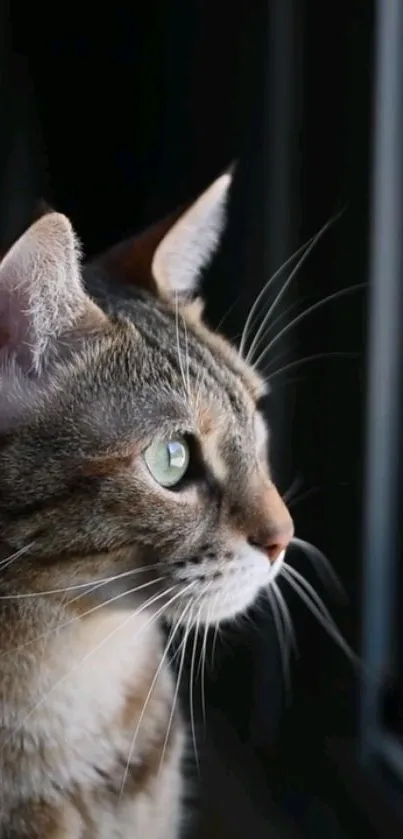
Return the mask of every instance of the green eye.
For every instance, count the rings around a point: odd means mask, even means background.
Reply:
[[[167,441],[158,441],[149,446],[144,453],[144,459],[151,474],[158,484],[164,487],[171,487],[177,484],[182,479],[186,472],[189,464],[189,449],[186,441],[182,438],[178,438]]]

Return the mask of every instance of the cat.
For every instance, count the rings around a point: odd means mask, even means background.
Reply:
[[[184,781],[182,763],[188,733],[180,711],[174,708],[174,685],[163,642],[162,617],[175,629],[195,622],[213,625],[244,612],[278,574],[293,533],[293,519],[271,480],[267,458],[268,430],[260,408],[265,383],[228,342],[205,325],[198,289],[200,276],[216,250],[225,222],[232,173],[223,173],[192,205],[82,267],[78,240],[67,217],[52,210],[39,217],[3,257],[0,270],[0,839],[177,839],[182,834]]]

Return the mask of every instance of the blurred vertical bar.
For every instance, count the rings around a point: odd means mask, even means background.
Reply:
[[[269,4],[266,85],[265,134],[267,149],[265,164],[265,180],[266,198],[265,221],[264,276],[265,282],[284,264],[298,246],[299,196],[299,165],[301,73],[301,32],[299,10],[299,3],[294,0],[272,0]],[[275,441],[272,453],[274,473],[280,472],[283,479],[290,480],[291,457],[290,436],[292,413],[292,395],[290,389],[283,390],[273,405],[275,416],[271,416]],[[295,286],[284,297],[273,315],[273,319],[284,313],[296,293]],[[276,355],[286,351],[290,348],[288,335],[276,348]],[[285,272],[280,284],[285,280],[288,272]],[[274,291],[270,297],[270,303],[274,297]]]
[[[363,573],[363,618],[362,643],[364,664],[368,676],[364,678],[361,693],[360,737],[361,757],[367,765],[374,759],[381,725],[381,701],[382,680],[391,666],[391,628],[393,619],[394,591],[398,555],[399,483],[399,437],[402,423],[400,394],[402,381],[401,341],[403,304],[402,259],[403,157],[403,0],[378,0],[376,74],[374,97],[374,127],[371,270],[368,376],[366,475],[365,494]]]
[[[267,42],[264,137],[265,141],[264,175],[265,181],[264,254],[264,282],[268,281],[298,247],[299,195],[299,150],[300,124],[301,36],[299,4],[296,0],[271,0],[269,5]],[[260,633],[256,639],[255,676],[256,681],[253,722],[251,726],[251,736],[256,745],[266,747],[276,741],[283,707],[282,652],[270,608],[260,618]],[[270,458],[276,480],[280,481],[281,489],[285,490],[294,477],[291,473],[292,461],[291,433],[293,409],[293,388],[280,388],[270,406],[271,447]],[[260,316],[264,316],[289,272],[285,271],[283,276],[262,302]],[[272,321],[285,314],[291,300],[295,299],[295,285],[283,298],[273,314]],[[290,339],[286,335],[275,349],[276,356],[282,354],[281,363],[286,363],[286,356],[290,348]],[[277,685],[273,686],[273,664],[268,665],[268,655],[273,656],[273,644],[268,645],[268,638],[274,638],[277,660]],[[279,329],[288,321],[284,320]]]

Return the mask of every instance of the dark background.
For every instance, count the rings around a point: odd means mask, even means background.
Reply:
[[[231,0],[150,0],[146,3],[115,3],[94,7],[3,4],[0,22],[0,246],[3,251],[28,224],[39,195],[70,216],[89,256],[150,223],[196,195],[234,159],[238,161],[231,200],[228,229],[221,249],[205,279],[208,318],[215,326],[227,312],[222,330],[232,338],[240,335],[249,307],[263,284],[291,253],[343,209],[299,272],[282,310],[292,303],[294,315],[334,291],[367,281],[374,17],[373,2],[338,2]],[[204,815],[219,824],[217,836],[291,835],[291,820],[305,836],[382,836],[355,799],[331,744],[350,741],[356,733],[356,679],[353,667],[284,584],[282,588],[292,612],[301,655],[293,665],[293,697],[287,705],[282,689],[281,660],[268,604],[259,604],[250,622],[225,632],[207,683],[208,726]],[[318,358],[275,377],[266,410],[273,428],[273,469],[283,492],[298,478],[300,482],[293,511],[298,535],[318,546],[336,568],[350,596],[347,605],[330,601],[308,561],[295,550],[291,559],[318,588],[350,643],[357,649],[360,612],[360,541],[367,298],[362,290],[329,303],[295,327],[280,347],[283,357],[267,364],[267,373],[294,359],[317,354]],[[324,353],[346,353],[344,357],[319,357]],[[213,836],[212,822],[205,834]]]

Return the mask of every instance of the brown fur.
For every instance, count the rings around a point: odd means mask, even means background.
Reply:
[[[180,624],[216,623],[245,610],[269,580],[269,560],[275,564],[292,535],[292,521],[269,476],[264,422],[256,406],[265,384],[222,337],[211,332],[202,320],[202,304],[196,296],[198,276],[217,246],[229,181],[224,175],[190,208],[115,250],[82,271],[75,236],[66,218],[52,211],[39,218],[0,263],[0,815],[0,839],[64,838],[69,839],[178,839],[183,783],[181,768],[185,730],[180,712],[173,707],[174,687],[160,628],[162,615],[171,621],[173,634]],[[166,488],[148,468],[144,453],[154,441],[177,441],[188,448],[189,468],[176,487]]]

